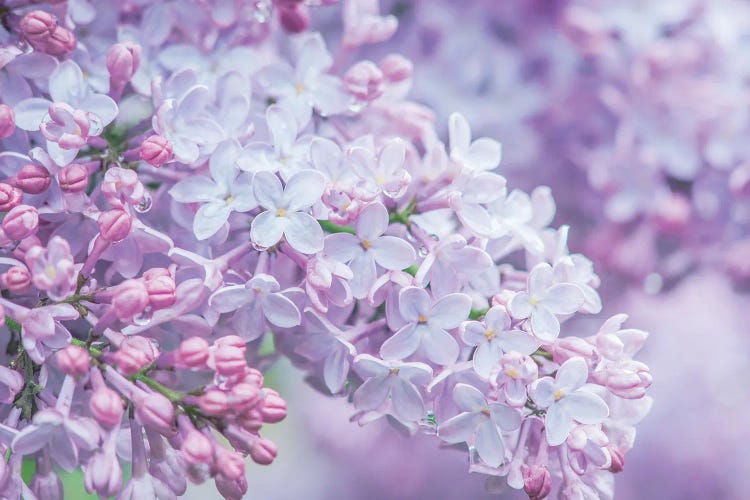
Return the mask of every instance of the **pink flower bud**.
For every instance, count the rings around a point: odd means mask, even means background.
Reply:
[[[117,167],[110,167],[107,171],[101,185],[101,189],[110,204],[116,207],[121,207],[127,204],[135,205],[139,203],[144,199],[145,189],[138,176],[134,170]]]
[[[243,377],[243,382],[254,384],[257,388],[262,388],[264,383],[264,378],[261,372],[254,368],[248,368],[248,369]]]
[[[358,100],[368,102],[376,99],[382,95],[384,76],[380,68],[370,61],[360,61],[349,69],[346,73],[343,80],[345,89]]]
[[[260,390],[256,385],[248,383],[238,383],[232,387],[229,393],[229,403],[232,408],[239,411],[255,406],[258,402],[260,398]]]
[[[213,461],[214,449],[213,443],[202,433],[192,428],[187,434],[180,449],[186,461],[190,464],[209,464]]]
[[[293,6],[284,6],[279,8],[279,20],[281,25],[284,30],[290,33],[300,33],[308,29],[310,22],[310,17],[307,9],[304,5],[298,4]]]
[[[232,376],[241,375],[247,367],[244,350],[231,345],[224,345],[215,349],[213,354],[214,366],[217,373],[224,376]]]
[[[37,10],[28,13],[22,18],[19,25],[21,33],[28,42],[36,49],[38,49],[37,45],[43,46],[58,26],[56,18],[52,15],[43,11]]]
[[[4,104],[0,104],[0,139],[4,139],[12,135],[15,129],[15,114],[13,109],[9,106]]]
[[[202,369],[206,367],[209,356],[209,344],[205,339],[198,337],[192,337],[183,341],[177,351],[177,357],[180,363],[189,368],[196,369]]]
[[[147,281],[160,277],[165,276],[169,277],[172,275],[168,269],[159,267],[155,267],[148,270],[143,273],[143,279]]]
[[[130,44],[116,43],[110,47],[107,54],[106,65],[110,75],[110,81],[114,83],[123,84],[131,79],[138,69],[140,63],[141,47],[136,44]]]
[[[240,337],[236,335],[228,335],[218,339],[213,343],[216,348],[223,346],[230,346],[235,347],[242,350],[244,354],[246,347],[246,342]]]
[[[582,357],[587,361],[592,359],[595,354],[595,349],[593,345],[581,338],[577,337],[566,337],[557,340],[552,350],[553,355],[555,362],[562,363],[570,358],[578,356]]]
[[[625,458],[624,454],[617,448],[611,445],[607,447],[611,457],[611,463],[609,471],[613,473],[618,473],[624,471]]]
[[[105,427],[113,427],[120,424],[123,410],[123,401],[116,391],[103,386],[94,391],[89,402],[89,407],[94,418],[99,424]]]
[[[128,375],[134,374],[151,364],[159,357],[159,351],[153,341],[141,336],[133,336],[125,339],[120,345],[118,350],[114,353],[113,358],[120,371]]]
[[[391,83],[397,83],[412,77],[413,70],[413,65],[409,59],[397,54],[390,54],[380,61],[379,67],[387,81]]]
[[[236,452],[227,450],[220,447],[216,449],[216,457],[215,466],[219,472],[221,474],[231,479],[237,479],[245,476],[245,461],[243,456]]]
[[[28,205],[18,205],[10,210],[2,221],[2,227],[7,237],[14,240],[21,240],[37,232],[39,221],[38,212],[36,208]]]
[[[159,167],[172,160],[172,145],[167,139],[159,135],[152,135],[141,143],[140,153],[141,159],[146,162],[155,167]]]
[[[675,233],[680,231],[685,228],[690,221],[691,213],[691,208],[690,201],[683,195],[677,194],[673,194],[670,198],[658,206],[657,223],[662,230],[668,233]]]
[[[264,421],[268,423],[276,423],[281,421],[286,417],[287,411],[287,407],[286,403],[277,392],[271,389],[264,389],[264,398],[260,410]]]
[[[4,182],[0,182],[0,212],[7,212],[21,203],[23,199],[23,192],[19,189]]]
[[[87,187],[89,179],[89,174],[86,168],[79,164],[72,163],[60,170],[58,174],[58,179],[62,192],[73,193],[83,192]]]
[[[252,460],[261,465],[270,465],[277,456],[277,447],[272,441],[266,438],[258,438],[252,446],[250,453]]]
[[[119,463],[116,454],[103,451],[93,455],[86,466],[84,474],[84,484],[87,491],[98,495],[102,498],[108,498],[117,495],[122,489],[123,474]]]
[[[158,393],[150,393],[139,398],[136,402],[136,416],[141,423],[145,426],[153,428],[158,431],[167,432],[171,430],[174,422],[174,409],[172,403],[164,396]]]
[[[40,165],[32,164],[25,164],[16,177],[16,185],[26,193],[33,194],[38,194],[44,192],[49,186],[51,182],[50,176],[48,170]]]
[[[215,478],[215,482],[217,490],[225,499],[240,499],[244,498],[248,490],[248,485],[246,477],[241,477],[236,479],[232,479],[219,473]]]
[[[5,288],[14,293],[22,293],[28,290],[31,285],[31,275],[27,268],[20,266],[13,266],[0,276],[0,283],[4,289]]]
[[[87,350],[79,346],[71,344],[56,353],[56,359],[59,369],[66,374],[75,377],[79,377],[87,373],[90,368],[90,356]]]
[[[223,391],[216,389],[212,389],[205,392],[198,400],[198,405],[202,412],[208,415],[219,416],[225,414],[228,410],[229,406],[228,401],[228,396]]]
[[[16,248],[13,252],[14,257],[20,260],[25,261],[26,257],[26,253],[32,248],[36,246],[42,246],[41,241],[36,235],[32,235],[28,237],[21,240]]]
[[[142,313],[149,303],[149,295],[145,284],[140,280],[131,279],[123,282],[116,287],[114,295],[112,299],[112,304],[119,319],[123,320],[127,320]]]
[[[31,489],[37,498],[54,499],[63,499],[64,495],[62,483],[59,475],[52,470],[45,471],[37,470],[32,479],[31,484]]]
[[[153,279],[146,281],[146,287],[148,294],[148,299],[151,306],[155,309],[163,309],[172,306],[176,300],[176,285],[174,279],[170,276],[160,276]]]
[[[47,40],[44,48],[40,49],[50,55],[60,57],[65,56],[74,50],[76,46],[76,42],[75,35],[70,31],[62,27],[58,26]]]
[[[128,213],[121,209],[114,209],[100,213],[98,224],[102,238],[110,242],[116,243],[126,238],[130,232],[132,224],[132,218]]]
[[[522,464],[521,469],[524,482],[524,490],[531,500],[540,500],[548,496],[551,490],[551,477],[547,468],[543,466]]]

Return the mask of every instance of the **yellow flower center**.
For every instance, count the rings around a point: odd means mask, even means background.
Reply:
[[[489,408],[483,408],[480,412],[488,416],[490,415],[490,411]]]
[[[278,208],[276,211],[276,216],[279,217],[286,217],[287,213],[287,210],[284,208]]]
[[[529,299],[529,301],[530,305],[534,306],[538,305],[539,301],[539,299],[535,296],[532,295]]]
[[[371,241],[370,243],[368,239],[364,239],[361,243],[361,246],[366,250],[372,247]]]
[[[488,328],[484,333],[485,338],[489,341],[490,341],[496,337],[496,334],[492,328]]]
[[[520,376],[520,372],[516,367],[510,366],[505,369],[505,371],[506,375],[511,378],[515,380],[519,378]]]
[[[564,397],[564,392],[560,390],[558,390],[553,393],[553,394],[555,401],[558,401]]]
[[[390,371],[390,373],[394,375],[398,375],[399,373],[399,368],[392,368]]]
[[[45,273],[48,278],[53,279],[56,277],[57,272],[55,267],[51,265],[48,265],[45,269]]]
[[[425,323],[429,320],[428,319],[425,315],[420,315],[418,318],[418,322],[421,323]]]
[[[236,198],[232,195],[230,195],[225,198],[225,202],[228,204],[231,204],[235,199]]]
[[[303,84],[299,83],[295,85],[295,89],[298,94],[302,94],[305,90],[305,88]]]

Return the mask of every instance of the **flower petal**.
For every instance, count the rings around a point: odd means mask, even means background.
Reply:
[[[296,250],[305,254],[313,254],[323,250],[324,244],[324,233],[317,220],[307,213],[295,212],[287,216],[288,224],[284,231],[288,243]]]
[[[391,395],[391,399],[394,411],[397,417],[402,420],[410,422],[419,420],[424,414],[424,406],[422,398],[419,392],[414,385],[400,378],[393,382]]]
[[[400,238],[393,236],[382,236],[373,243],[370,251],[373,255],[377,263],[386,269],[391,270],[402,270],[410,266],[416,260],[416,254],[413,247],[406,241]]]
[[[505,461],[505,447],[499,431],[490,418],[485,420],[478,427],[475,443],[475,447],[481,459],[491,467],[498,467]]]
[[[597,395],[584,390],[580,390],[568,395],[564,399],[564,405],[568,413],[577,421],[583,424],[597,424],[602,422],[609,414],[609,409],[606,403]]]
[[[453,390],[453,399],[461,411],[470,412],[478,412],[487,406],[486,398],[478,389],[471,385],[463,383],[457,383]]]
[[[433,305],[429,314],[429,323],[445,329],[450,329],[458,327],[470,315],[472,301],[468,295],[463,293],[451,293],[441,298]]]
[[[270,293],[264,298],[263,313],[270,323],[281,328],[290,328],[299,325],[301,321],[301,315],[296,305],[291,300],[280,293]]]
[[[563,443],[568,437],[573,422],[571,416],[565,411],[564,406],[558,403],[551,406],[547,411],[545,419],[545,430],[547,442],[551,446],[557,446]]]
[[[552,312],[556,314],[572,314],[579,310],[583,305],[585,300],[584,296],[580,288],[572,284],[565,283],[561,284],[557,284],[548,289],[547,294],[541,302]]]
[[[266,211],[261,213],[254,218],[251,224],[251,228],[250,235],[253,242],[262,247],[268,248],[279,242],[284,234],[289,219],[282,217],[277,217],[275,213],[270,211]]]
[[[482,416],[474,412],[465,412],[448,419],[438,426],[438,436],[444,441],[452,444],[470,441],[474,436],[477,426],[482,421]]]
[[[418,334],[416,325],[410,324],[402,328],[392,336],[387,339],[380,347],[380,355],[385,359],[403,359],[413,354],[419,347],[421,339]]]

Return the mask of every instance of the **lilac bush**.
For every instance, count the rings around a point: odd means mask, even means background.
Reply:
[[[614,481],[635,438],[635,425],[649,411],[650,368],[633,359],[647,338],[645,331],[623,327],[626,315],[615,315],[587,334],[569,327],[569,318],[600,313],[599,279],[585,255],[568,252],[568,226],[551,227],[556,208],[550,188],[512,189],[498,171],[503,152],[498,140],[473,135],[468,121],[458,112],[439,125],[432,109],[409,99],[413,63],[397,54],[355,61],[359,47],[390,39],[398,20],[380,13],[375,1],[345,1],[341,28],[330,29],[332,55],[323,32],[312,31],[311,10],[328,14],[330,1],[260,0],[250,2],[187,0],[157,2],[72,1],[3,3],[2,78],[0,181],[2,292],[6,367],[2,367],[2,492],[9,498],[62,498],[61,471],[83,470],[85,489],[106,498],[176,498],[191,484],[214,479],[219,495],[238,499],[252,489],[245,477],[245,456],[264,466],[275,459],[278,448],[259,431],[286,417],[286,402],[265,384],[261,371],[283,355],[291,359],[320,390],[351,400],[354,420],[362,425],[382,417],[408,433],[424,432],[467,453],[468,468],[542,499],[557,490],[564,498],[613,497]],[[29,485],[20,476],[24,460],[37,466]]]

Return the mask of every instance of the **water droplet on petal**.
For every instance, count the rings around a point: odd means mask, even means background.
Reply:
[[[153,316],[153,309],[148,305],[140,314],[135,316],[132,321],[134,325],[141,326],[145,326],[149,324]]]
[[[271,0],[258,0],[255,2],[255,6],[253,14],[254,18],[260,23],[266,23],[270,19],[272,10],[272,4]]]
[[[419,256],[423,258],[427,256],[428,255],[428,251],[426,247],[422,246],[420,246],[418,250],[418,252]]]
[[[265,251],[269,248],[260,245],[253,241],[251,243],[253,248],[258,251]]]
[[[143,198],[139,203],[134,206],[134,209],[139,213],[144,213],[148,212],[151,208],[153,204],[153,199],[149,193],[145,192]]]

